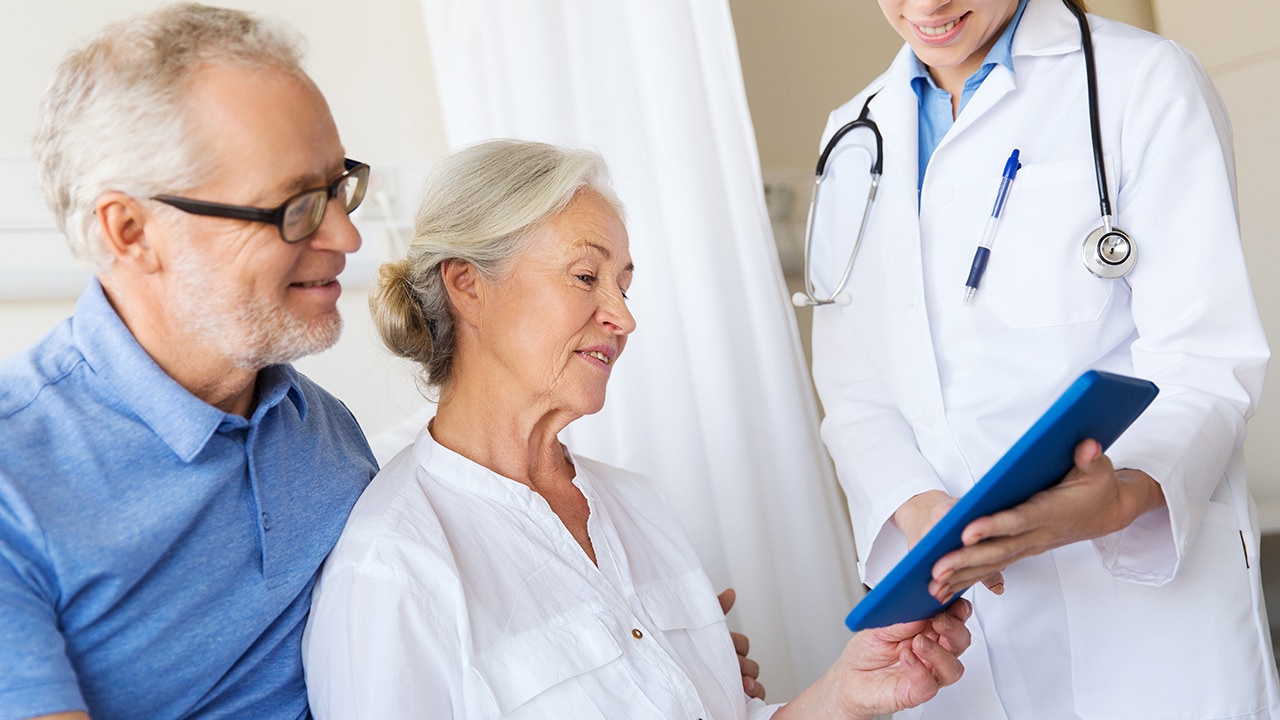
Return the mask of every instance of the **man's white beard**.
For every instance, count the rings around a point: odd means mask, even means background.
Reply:
[[[211,263],[188,245],[174,253],[172,311],[185,330],[230,360],[235,367],[254,370],[286,362],[327,349],[337,341],[342,329],[342,320],[336,309],[310,323],[262,297],[246,293],[238,294],[232,285],[219,281],[209,270]]]

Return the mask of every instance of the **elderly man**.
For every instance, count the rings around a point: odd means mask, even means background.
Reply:
[[[348,215],[363,198],[369,168],[347,158],[325,100],[299,65],[299,41],[287,31],[241,12],[186,5],[169,7],[104,30],[62,63],[42,105],[36,152],[47,200],[77,255],[95,264],[98,276],[78,301],[74,315],[25,353],[0,363],[0,717],[175,718],[179,717],[294,718],[307,716],[299,647],[316,572],[377,466],[354,418],[342,404],[286,363],[332,345],[340,332],[338,275],[361,240]]]
[[[338,276],[361,239],[347,216],[363,199],[369,167],[346,157],[325,99],[300,66],[300,39],[289,30],[247,13],[188,4],[164,8],[106,28],[63,61],[44,99],[35,150],[47,199],[75,254],[99,270],[71,317],[23,355],[0,361],[0,718],[296,718],[308,716],[299,645],[316,576],[356,499],[378,468],[361,431],[347,408],[286,363],[334,344],[341,329]],[[764,696],[744,636],[733,633],[746,690]],[[727,612],[734,595],[726,590],[720,603]]]

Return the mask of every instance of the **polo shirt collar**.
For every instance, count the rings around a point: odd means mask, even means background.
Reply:
[[[300,389],[296,370],[286,365],[270,367],[259,372],[259,401],[251,421],[222,411],[193,395],[164,372],[138,343],[107,299],[99,281],[95,277],[79,298],[72,321],[72,334],[77,347],[94,373],[112,387],[126,405],[185,462],[191,462],[224,423],[229,427],[246,427],[259,421],[267,411],[288,396],[305,418],[306,404]]]

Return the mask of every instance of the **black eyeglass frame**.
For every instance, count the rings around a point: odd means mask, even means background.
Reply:
[[[151,198],[188,213],[204,216],[229,218],[275,225],[282,240],[290,244],[298,243],[312,236],[323,222],[324,212],[321,212],[308,232],[301,236],[293,239],[286,237],[284,224],[289,206],[303,197],[322,191],[327,195],[322,205],[327,213],[327,203],[337,196],[340,186],[352,176],[358,181],[352,197],[344,209],[347,214],[353,212],[362,202],[367,189],[370,165],[348,158],[344,158],[344,172],[328,185],[304,190],[292,196],[276,208],[268,209],[196,200],[169,195],[158,195]]]

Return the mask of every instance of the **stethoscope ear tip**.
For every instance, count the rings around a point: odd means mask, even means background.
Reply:
[[[791,300],[794,306],[798,308],[811,307],[815,307],[834,303],[841,306],[847,306],[851,304],[851,297],[848,293],[842,292],[827,300],[820,300],[806,292],[797,292],[792,295]]]

